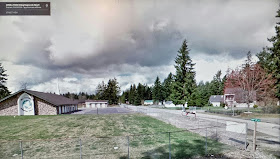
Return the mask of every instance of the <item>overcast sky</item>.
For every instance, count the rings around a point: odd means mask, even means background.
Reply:
[[[261,51],[263,47],[270,45],[267,39],[275,34],[276,12],[279,7],[280,0],[222,0],[218,1],[196,0],[115,0],[68,1],[58,0],[60,1],[51,1],[51,16],[0,16],[0,60],[9,75],[7,86],[13,92],[18,91],[22,83],[27,83],[29,89],[48,92],[55,92],[58,80],[60,92],[78,92],[82,91],[90,93],[95,92],[97,84],[103,81],[107,82],[111,78],[117,78],[122,90],[128,89],[130,84],[145,83],[152,86],[157,75],[162,81],[170,72],[175,73],[174,60],[183,40],[187,38],[191,57],[195,63],[196,81],[210,81],[218,70],[222,70],[224,76],[227,68],[234,68],[244,62],[247,52],[250,51],[255,54]]]

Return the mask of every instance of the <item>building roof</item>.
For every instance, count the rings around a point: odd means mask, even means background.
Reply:
[[[165,104],[173,104],[173,102],[171,101],[166,101]]]
[[[144,102],[152,102],[153,104],[153,100],[144,100]]]
[[[72,100],[63,96],[55,94],[49,93],[47,93],[35,91],[23,89],[8,96],[0,100],[0,102],[4,101],[20,93],[24,93],[24,92],[28,94],[32,95],[45,101],[56,106],[65,105],[75,105],[79,103],[75,100]]]
[[[224,96],[222,95],[211,95],[209,99],[209,102],[223,102]]]
[[[80,99],[82,100],[77,100],[79,104],[80,103],[91,102],[107,102],[108,104],[108,100],[94,100],[84,99]]]
[[[108,100],[85,100],[85,102],[108,102]]]

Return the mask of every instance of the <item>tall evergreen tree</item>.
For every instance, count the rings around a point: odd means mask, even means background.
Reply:
[[[137,106],[140,105],[141,105],[141,101],[140,94],[139,94],[137,89],[135,96],[134,97],[134,103],[133,104]]]
[[[182,108],[184,112],[185,110],[185,103],[189,101],[191,98],[192,93],[193,93],[196,86],[195,77],[194,65],[195,65],[192,61],[189,55],[189,51],[186,40],[184,40],[182,45],[178,52],[175,62],[176,74],[174,75],[174,79],[172,92],[171,97],[172,100],[175,105],[182,104],[183,106]]]
[[[107,86],[104,82],[103,80],[102,83],[99,83],[96,89],[96,98],[99,99],[103,100],[107,99],[107,95],[106,92]]]
[[[158,103],[158,102],[162,102],[163,100],[162,88],[160,80],[158,76],[157,75],[156,81],[155,79],[154,86],[152,92],[152,96],[154,101]]]
[[[147,86],[145,86],[145,92],[144,99],[147,100],[151,100],[152,98],[152,91],[151,87]]]
[[[163,86],[163,90],[164,100],[168,101],[171,100],[170,96],[172,92],[172,87],[173,77],[172,73],[169,73],[168,77],[165,79],[162,85]]]
[[[221,78],[221,70],[219,70],[214,76],[212,81],[211,82],[211,94],[214,95],[219,95],[223,94],[223,82]]]
[[[6,71],[3,67],[1,63],[0,64],[0,99],[1,99],[9,95],[10,93],[10,92],[6,86],[7,76],[9,76],[5,73]]]
[[[270,69],[271,67],[271,72],[273,76],[276,80],[275,84],[276,90],[276,94],[275,94],[279,101],[280,99],[280,22],[277,22],[275,27],[276,33],[276,35],[267,40],[270,42],[272,42],[272,47],[268,47],[268,49],[271,53],[271,57],[270,55],[271,60],[271,64]],[[276,17],[279,18],[280,18],[280,9],[278,9]]]
[[[129,102],[130,104],[134,104],[135,97],[136,93],[136,87],[134,83],[133,85],[131,85],[129,92]]]
[[[258,63],[270,74],[272,74],[273,78],[276,79],[275,82],[275,95],[280,101],[280,22],[277,22],[275,27],[276,33],[276,35],[268,39],[268,41],[272,43],[272,45],[273,46],[264,48],[263,51],[256,55],[259,59],[259,61]],[[276,17],[279,18],[280,18],[280,9],[278,9]]]
[[[116,79],[116,78],[112,79],[109,79],[108,84],[105,84],[103,80],[101,84],[98,84],[96,91],[96,98],[99,99],[104,100],[108,100],[108,103],[111,104],[118,104],[119,97],[118,96],[120,92],[120,88]]]
[[[145,89],[144,84],[143,86],[140,82],[137,87],[137,93],[139,96],[140,100],[144,100]]]
[[[126,101],[128,101],[129,90],[126,90],[125,92],[124,90],[121,96],[121,101],[122,103],[126,103]]]
[[[111,78],[108,82],[106,92],[109,105],[110,104],[118,104],[118,98],[119,100],[118,96],[120,92],[120,88],[119,86],[116,78],[112,79]]]

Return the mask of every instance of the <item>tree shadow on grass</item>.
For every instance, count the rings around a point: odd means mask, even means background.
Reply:
[[[208,158],[208,155],[206,155],[205,146],[205,140],[198,139],[196,140],[192,140],[192,142],[189,142],[185,140],[183,141],[178,141],[175,143],[171,144],[171,158],[185,159],[192,158]],[[141,157],[147,159],[162,158],[168,158],[169,156],[169,146],[167,143],[166,145],[158,147],[149,151],[144,152],[142,153],[143,157]],[[225,158],[222,154],[221,156],[222,150],[222,146],[223,144],[211,141],[210,140],[207,144],[209,152],[207,152],[207,154],[211,154],[213,159],[214,158]]]

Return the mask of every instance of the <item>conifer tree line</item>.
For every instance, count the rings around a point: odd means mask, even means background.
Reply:
[[[174,81],[174,75],[170,72],[167,77],[161,83],[159,77],[156,78],[153,86],[148,86],[144,84],[139,83],[137,86],[134,84],[129,87],[131,88],[127,90],[122,92],[122,94],[120,98],[122,103],[127,103],[125,102],[135,105],[143,105],[144,100],[154,100],[154,104],[159,104],[160,102],[167,101],[172,101],[171,92],[172,94],[172,84]],[[195,87],[188,103],[188,105],[193,106],[200,106],[198,107],[206,106],[208,105],[209,97],[212,95],[222,95],[223,93],[225,79],[226,76],[221,77],[221,71],[219,70],[215,76],[214,76],[212,81],[208,82],[209,81],[206,82],[200,81]]]
[[[208,104],[209,97],[212,95],[219,95],[223,94],[224,87],[225,77],[221,77],[221,71],[219,70],[211,82],[206,82],[205,84],[202,80],[197,86],[195,79],[195,75],[194,64],[191,59],[189,55],[189,51],[186,40],[184,40],[182,45],[178,52],[175,62],[176,74],[169,73],[167,77],[161,82],[160,78],[157,76],[154,82],[153,86],[148,86],[140,83],[136,86],[135,84],[131,85],[130,88],[122,93],[121,100],[122,103],[127,103],[135,105],[143,105],[144,100],[153,100],[154,104],[158,104],[164,101],[171,101],[176,105],[180,104],[184,105],[188,102],[188,105],[197,106],[204,106]]]
[[[89,99],[94,100],[108,100],[108,104],[112,105],[120,103],[119,102],[119,98],[120,88],[116,78],[112,78],[114,79],[109,79],[108,83],[106,85],[103,80],[100,84],[99,83],[96,89],[96,93],[94,94],[89,94],[86,92],[81,92],[77,94],[75,93],[71,93],[69,92],[65,94],[61,94],[64,96],[71,99],[85,100]]]

